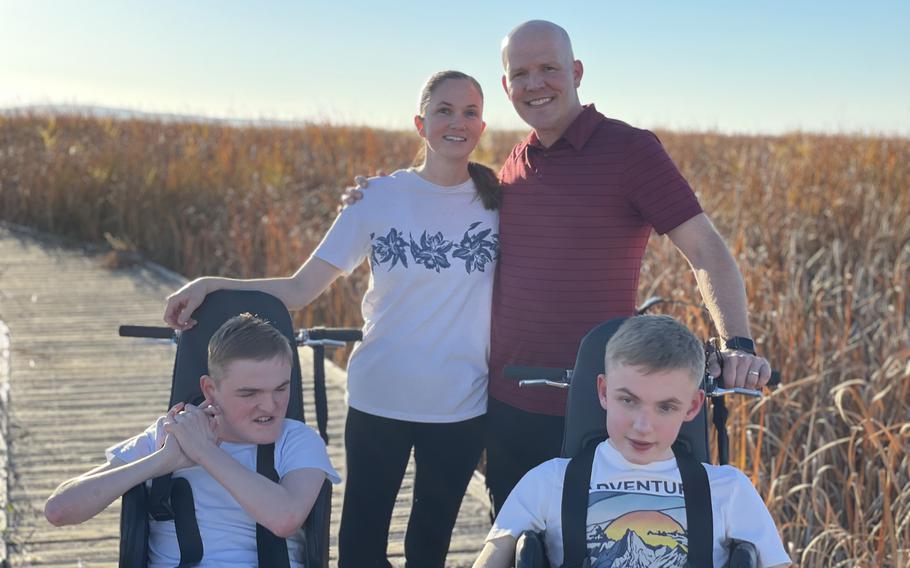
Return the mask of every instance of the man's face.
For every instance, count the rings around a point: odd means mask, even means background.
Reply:
[[[607,430],[612,444],[630,463],[645,464],[674,457],[671,447],[676,438],[683,422],[690,420],[697,415],[705,396],[694,380],[689,371],[678,369],[647,374],[643,368],[615,364],[611,364],[606,375],[598,376],[598,394],[601,405],[607,412]]]
[[[581,110],[580,104],[576,90],[580,84],[583,69],[580,61],[573,61],[569,47],[558,34],[544,30],[525,30],[511,38],[503,54],[505,71],[502,81],[507,94],[520,117],[535,130],[542,141],[549,139],[549,144],[559,138]]]
[[[202,389],[207,399],[219,406],[218,435],[224,441],[243,443],[266,444],[275,442],[280,435],[288,406],[291,369],[291,363],[280,356],[266,361],[236,360],[227,365],[220,380],[216,382],[209,375],[202,378]]]

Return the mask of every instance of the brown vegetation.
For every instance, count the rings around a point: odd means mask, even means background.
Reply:
[[[780,137],[734,137],[711,134],[662,133],[662,139],[738,258],[747,284],[754,331],[764,354],[782,371],[787,384],[759,403],[734,402],[731,433],[732,461],[749,474],[768,503],[794,559],[802,567],[910,565],[910,342],[908,294],[910,267],[910,140],[797,134]],[[91,242],[110,242],[118,252],[138,252],[185,275],[259,276],[290,273],[308,256],[334,217],[339,191],[354,175],[408,165],[417,148],[416,138],[408,134],[318,125],[284,128],[19,115],[0,117],[0,218]],[[643,269],[641,299],[653,293],[688,302],[699,297],[690,271],[665,239],[654,238]],[[355,325],[368,273],[362,269],[298,316],[298,324]],[[517,134],[488,134],[478,159],[496,165],[504,158]],[[671,310],[708,336],[709,331],[701,309],[682,306]]]

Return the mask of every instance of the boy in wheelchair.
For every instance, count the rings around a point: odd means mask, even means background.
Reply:
[[[300,558],[300,530],[327,477],[335,483],[340,481],[327,456],[324,442],[311,428],[298,421],[284,418],[288,405],[293,351],[287,339],[269,323],[247,313],[229,319],[215,332],[208,345],[208,374],[199,378],[205,401],[199,406],[178,404],[143,432],[106,450],[107,463],[61,484],[46,502],[45,515],[54,526],[80,523],[94,517],[133,486],[167,474],[187,480],[193,491],[196,518],[205,553],[202,566],[251,566],[257,563],[256,523],[286,539],[291,559]],[[176,566],[181,558],[174,520],[151,522],[149,536],[149,566]],[[274,444],[274,465],[280,481],[274,482],[256,472],[257,444]]]
[[[557,457],[529,471],[511,493],[497,517],[474,568],[509,567],[514,562],[518,537],[525,531],[541,532],[550,567],[587,566],[594,568],[654,566],[666,567],[701,566],[689,553],[692,522],[687,522],[683,482],[673,445],[683,423],[698,415],[706,395],[699,387],[705,368],[704,345],[686,328],[669,316],[629,317],[607,343],[604,374],[597,376],[597,395],[606,415],[607,438],[593,449],[584,523],[578,523],[578,531],[585,531],[578,563],[565,560],[563,525],[563,490],[570,459]],[[730,542],[743,541],[754,544],[760,567],[787,566],[791,564],[769,512],[747,477],[734,467],[704,464],[709,488],[713,534],[705,539],[706,559],[719,568],[728,562]]]

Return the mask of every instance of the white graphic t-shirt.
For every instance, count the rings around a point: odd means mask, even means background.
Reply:
[[[348,368],[348,404],[357,410],[388,418],[419,422],[451,423],[476,417],[486,412],[492,283],[499,249],[497,212],[484,209],[472,181],[448,188],[426,181],[412,170],[400,170],[387,177],[371,179],[362,201],[343,210],[313,255],[350,274],[365,258],[370,260],[371,276],[362,304],[364,339],[354,349]]]
[[[586,525],[588,552],[592,568],[683,568],[687,558],[687,522],[682,484],[675,458],[643,465],[629,462],[606,440],[598,446],[593,464]],[[714,551],[714,566],[721,567],[727,562],[730,539],[752,542],[756,547],[761,567],[790,563],[773,520],[760,497],[748,479],[736,467],[706,465],[712,496]],[[505,502],[487,538],[491,540],[506,535],[517,538],[525,529],[543,533],[550,566],[557,567],[563,563],[561,506],[564,475],[569,459],[556,458],[537,466],[524,476]]]

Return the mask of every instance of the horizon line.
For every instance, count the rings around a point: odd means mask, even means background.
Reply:
[[[19,105],[0,105],[0,116],[20,115],[57,116],[72,116],[116,119],[121,120],[143,120],[166,123],[213,123],[236,127],[269,127],[298,128],[312,126],[342,127],[399,133],[410,133],[412,129],[377,126],[354,121],[334,121],[330,117],[306,118],[231,116],[193,112],[184,113],[161,110],[142,110],[135,108],[92,104],[42,103]],[[796,128],[778,131],[750,131],[716,128],[651,126],[645,129],[655,131],[689,135],[716,135],[730,137],[785,137],[799,135],[830,137],[891,138],[910,139],[910,132],[854,129],[820,129],[816,130]],[[528,133],[531,127],[519,128],[509,128],[489,127],[487,132],[504,133]]]

